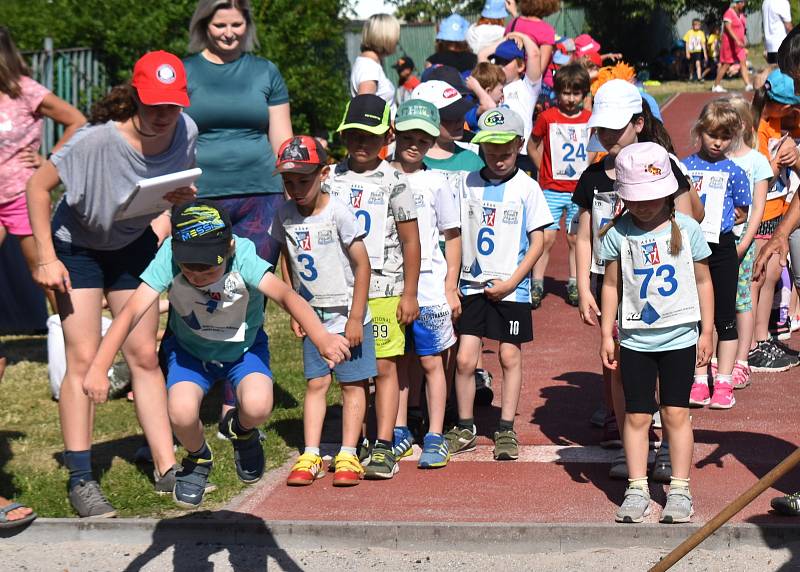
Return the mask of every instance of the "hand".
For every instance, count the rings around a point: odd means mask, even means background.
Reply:
[[[446,289],[446,299],[451,311],[451,317],[454,322],[460,317],[462,311],[460,293],[458,288],[453,288],[449,289]]]
[[[291,320],[291,327],[293,331],[298,338],[302,338],[306,336],[306,332],[305,332],[300,324],[293,317]]]
[[[44,162],[43,158],[38,152],[28,149],[22,151],[19,155],[21,162],[25,167],[34,168],[38,168]]]
[[[484,288],[484,293],[490,300],[497,301],[501,301],[516,288],[516,285],[507,280],[496,280],[491,283],[489,287]]]
[[[583,321],[586,325],[595,326],[597,323],[594,317],[602,315],[593,295],[588,294],[585,296],[579,295],[579,305],[578,305],[580,316]]]
[[[326,332],[325,336],[317,347],[321,355],[331,369],[336,365],[352,357],[349,349],[347,340],[343,336]]]
[[[513,40],[519,49],[524,49],[524,38],[522,33],[518,32],[511,32],[505,36],[505,40]]]
[[[753,267],[753,281],[759,281],[771,257],[777,255],[781,266],[785,267],[787,264],[787,259],[789,251],[788,237],[781,233],[775,232],[765,245],[760,248]]]
[[[83,388],[84,394],[88,396],[94,404],[99,404],[107,402],[110,384],[107,373],[95,371],[95,368],[90,368],[83,381]]]
[[[478,81],[474,76],[471,75],[465,80],[465,84],[468,89],[474,93],[477,93],[479,89],[481,89],[480,83]]]
[[[616,345],[612,336],[603,336],[601,343],[600,356],[604,367],[610,370],[617,370],[617,363],[615,356]]]
[[[619,61],[623,59],[623,54],[621,53],[610,53],[605,56],[615,62]]]
[[[741,224],[747,220],[749,210],[741,207],[735,207],[734,209],[735,221],[734,219],[735,224]]]
[[[408,325],[412,323],[419,315],[419,307],[417,299],[413,296],[409,296],[404,293],[401,297],[396,314],[397,319],[401,324]]]
[[[168,192],[162,197],[166,200],[174,205],[181,204],[195,199],[197,194],[196,187],[192,186],[190,187],[181,187]]]
[[[713,354],[714,347],[713,340],[713,335],[711,331],[706,333],[701,333],[697,345],[696,368],[707,366]]]
[[[363,338],[363,320],[355,319],[352,316],[347,319],[344,335],[351,349],[362,344]]]
[[[785,167],[786,166],[791,166],[795,164],[800,156],[800,151],[793,139],[787,138],[781,145],[776,155],[775,159],[779,166]]]
[[[38,264],[33,276],[35,281],[44,289],[49,290],[54,290],[63,293],[69,293],[72,289],[69,273],[60,260],[54,258],[53,260]]]

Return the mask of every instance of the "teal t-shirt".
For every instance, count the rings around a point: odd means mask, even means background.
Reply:
[[[199,131],[197,146],[197,164],[204,172],[196,183],[199,197],[223,197],[248,194],[281,193],[283,189],[280,175],[274,173],[276,159],[267,135],[269,127],[269,107],[289,103],[288,90],[278,69],[272,62],[248,53],[232,62],[224,64],[212,63],[199,53],[184,59],[191,105],[185,111],[197,124]]]
[[[142,281],[158,292],[169,290],[169,300],[171,307],[169,325],[181,347],[198,359],[205,361],[231,362],[237,360],[253,345],[258,331],[262,328],[264,321],[264,296],[257,287],[271,265],[256,254],[254,242],[234,235],[235,252],[228,262],[225,274],[216,283],[200,288],[191,285],[184,277],[172,256],[172,238],[167,238],[159,249],[154,259],[141,275]]]
[[[431,169],[437,169],[445,171],[478,171],[483,168],[485,164],[481,157],[474,152],[456,145],[454,153],[450,158],[444,159],[434,159],[426,156],[423,161],[426,166]]]

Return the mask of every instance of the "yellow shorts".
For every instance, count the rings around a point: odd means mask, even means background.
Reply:
[[[373,331],[375,340],[376,358],[389,358],[404,355],[406,343],[405,336],[405,326],[399,323],[396,315],[400,296],[370,299],[368,303],[372,317]]]

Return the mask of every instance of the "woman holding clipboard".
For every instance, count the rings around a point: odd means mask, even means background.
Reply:
[[[139,276],[155,255],[159,240],[150,226],[158,211],[127,219],[122,211],[140,180],[194,168],[197,125],[181,110],[189,105],[184,67],[178,57],[163,51],[147,53],[135,63],[132,83],[115,88],[93,108],[89,124],[83,127],[30,178],[27,188],[28,209],[39,260],[34,278],[42,287],[55,291],[65,339],[67,367],[58,404],[65,447],[64,462],[69,472],[69,500],[80,517],[114,517],[115,512],[91,472],[92,423],[95,409],[83,389],[82,381],[100,343],[100,321],[104,294],[113,314],[120,310],[140,283]],[[134,330],[122,350],[131,371],[137,415],[153,454],[157,492],[170,492],[174,483],[175,459],[167,411],[165,385],[156,357],[157,308],[153,307]],[[169,192],[163,197],[174,204],[190,200],[195,192],[186,186]],[[66,191],[50,222],[50,192],[62,183]]]

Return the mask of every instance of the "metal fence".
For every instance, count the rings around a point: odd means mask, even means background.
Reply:
[[[108,91],[108,85],[106,72],[96,53],[92,49],[84,48],[54,49],[52,39],[45,38],[43,51],[23,53],[30,65],[32,78],[50,90],[57,96],[87,114],[93,102]],[[46,118],[43,131],[41,150],[43,154],[48,154],[63,132],[63,127]]]

